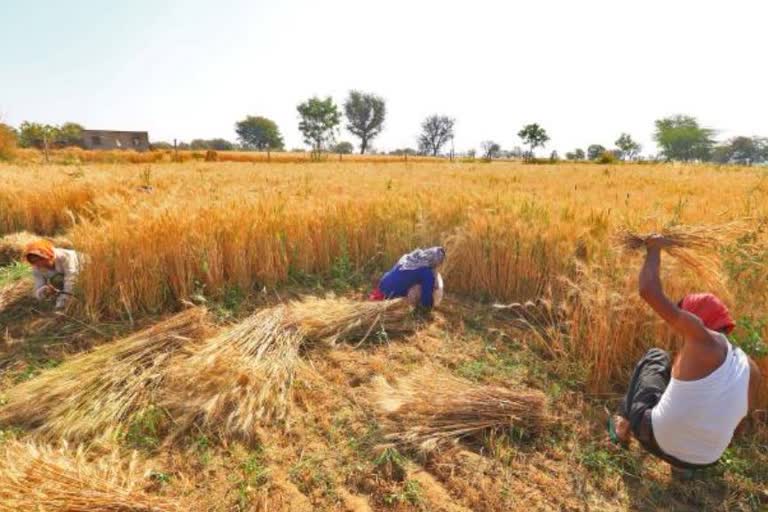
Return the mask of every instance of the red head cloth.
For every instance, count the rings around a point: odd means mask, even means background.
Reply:
[[[728,309],[720,299],[711,293],[699,293],[695,294],[689,294],[680,302],[680,308],[699,317],[707,328],[716,331],[724,331],[726,334],[731,332],[735,326],[734,321]]]

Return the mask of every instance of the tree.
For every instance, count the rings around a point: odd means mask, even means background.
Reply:
[[[203,139],[193,139],[190,143],[189,145],[192,150],[202,150],[207,149],[209,148],[208,141],[207,141]]]
[[[333,146],[332,151],[339,154],[351,154],[354,150],[353,144],[347,141],[341,141]]]
[[[74,146],[82,147],[83,143],[83,139],[82,134],[84,127],[77,123],[71,122],[67,122],[57,128],[54,144],[61,147]]]
[[[525,125],[518,133],[518,137],[522,139],[523,143],[529,145],[529,150],[526,156],[526,160],[532,160],[534,156],[534,150],[538,147],[544,147],[549,138],[545,130],[536,123]]]
[[[605,147],[599,144],[591,144],[587,149],[587,158],[592,161],[597,159],[603,155],[606,151]]]
[[[630,135],[626,133],[622,133],[615,143],[620,152],[620,158],[624,160],[634,160],[642,149],[641,145],[633,140]]]
[[[46,131],[53,127],[33,122],[23,121],[19,127],[19,145],[24,148],[30,148],[32,147],[42,149],[44,144],[44,140],[46,136]]]
[[[189,145],[191,150],[204,150],[227,151],[234,150],[234,145],[233,143],[222,138],[215,138],[213,139],[195,139],[191,141]]]
[[[311,145],[313,150],[313,157],[317,158],[324,148],[335,139],[335,134],[341,118],[338,108],[330,96],[322,100],[317,97],[313,97],[297,106],[297,110],[301,118],[299,125],[299,129],[304,136],[305,143]]]
[[[687,161],[698,160],[705,161],[709,159],[714,145],[714,130],[700,127],[697,120],[691,116],[677,115],[655,121],[656,130],[654,134],[654,138],[661,150],[662,155],[668,160],[678,160]]]
[[[150,147],[154,150],[168,150],[173,149],[173,145],[171,143],[164,141],[155,141],[157,142],[152,142],[150,143]]]
[[[731,139],[725,143],[720,145],[715,148],[712,154],[712,160],[721,163],[733,163],[743,165],[750,165],[757,163],[768,161],[768,138],[738,136]]]
[[[401,148],[390,151],[389,154],[392,155],[402,156],[407,155],[413,156],[418,154],[417,150],[414,149],[409,147],[405,147],[407,148]]]
[[[424,154],[430,154],[436,157],[440,152],[441,148],[454,136],[454,131],[455,119],[435,114],[428,117],[421,124],[422,132],[418,139],[419,145],[419,151]]]
[[[583,150],[579,148],[578,148],[571,152],[567,152],[565,156],[566,156],[566,159],[571,160],[584,160],[585,158],[585,154]]]
[[[344,110],[348,123],[346,127],[348,131],[360,139],[360,154],[364,154],[370,141],[381,133],[386,115],[386,107],[385,100],[375,95],[354,90],[350,92],[348,97],[344,104]]]
[[[283,140],[278,127],[275,122],[267,118],[259,116],[248,116],[235,124],[235,131],[242,146],[247,149],[255,149],[261,151],[282,150],[284,145]]]
[[[483,152],[483,158],[487,160],[498,158],[500,154],[501,148],[499,144],[495,142],[490,140],[486,140],[481,144]]]

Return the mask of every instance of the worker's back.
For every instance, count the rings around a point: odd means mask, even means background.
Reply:
[[[656,442],[665,453],[681,460],[694,464],[709,464],[718,460],[729,444],[738,425],[748,412],[748,396],[750,373],[749,361],[744,352],[728,343],[728,352],[722,364],[710,374],[698,380],[685,381],[672,378],[658,404],[652,409],[652,426]]]

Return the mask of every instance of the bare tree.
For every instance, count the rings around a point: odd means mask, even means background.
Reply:
[[[422,132],[419,138],[419,148],[420,152],[434,156],[439,154],[441,149],[454,135],[454,128],[455,120],[446,116],[441,116],[436,114],[426,118],[421,126]]]
[[[487,140],[481,143],[485,160],[491,160],[494,158],[498,158],[501,148],[499,144],[491,140]]]

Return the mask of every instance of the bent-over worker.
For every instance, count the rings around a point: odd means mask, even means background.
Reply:
[[[75,286],[81,265],[80,256],[75,250],[56,248],[50,240],[41,239],[27,244],[24,253],[24,258],[33,268],[34,283],[33,296],[40,301],[56,295],[56,308],[61,309],[65,308],[73,295]],[[59,287],[54,285],[54,280],[62,279]]]
[[[381,279],[377,288],[370,295],[370,300],[380,300],[404,297],[413,305],[429,309],[440,304],[443,296],[443,281],[438,269],[445,259],[445,249],[441,247],[433,247],[426,249],[417,249],[401,257],[398,261]]]

